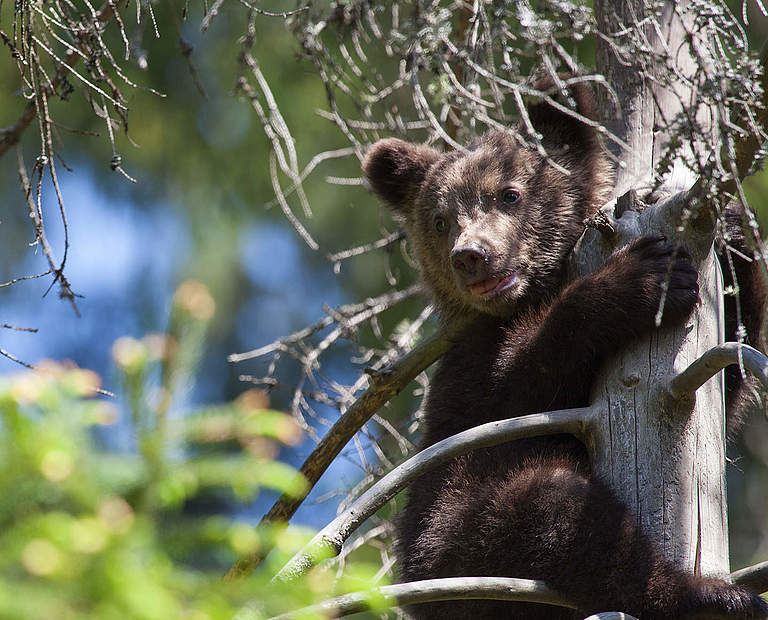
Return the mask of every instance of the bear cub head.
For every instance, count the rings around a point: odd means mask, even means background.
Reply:
[[[541,147],[522,144],[507,132],[494,131],[462,151],[444,152],[392,138],[379,141],[369,150],[362,168],[374,191],[403,222],[425,284],[443,315],[472,312],[507,317],[556,293],[562,284],[565,259],[584,230],[584,219],[604,205],[612,186],[612,172],[596,129],[563,110],[544,101],[527,106],[529,121],[539,136]],[[594,119],[592,94],[587,84],[571,85],[568,95],[576,101],[576,110],[587,119]],[[559,93],[551,81],[535,85],[538,90]],[[519,132],[524,133],[527,125],[520,123]]]

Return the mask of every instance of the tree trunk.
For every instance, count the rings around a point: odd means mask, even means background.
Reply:
[[[579,243],[575,268],[578,273],[592,272],[612,250],[640,236],[660,233],[681,243],[692,254],[699,271],[701,305],[685,325],[659,331],[627,348],[608,364],[594,388],[594,401],[602,404],[603,417],[590,448],[597,471],[633,511],[639,526],[659,547],[663,555],[683,569],[700,574],[727,574],[729,565],[725,481],[725,433],[722,372],[708,382],[696,393],[695,402],[675,401],[666,390],[670,377],[723,339],[722,277],[712,246],[712,227],[706,222],[687,226],[679,233],[681,213],[679,201],[669,200],[653,209],[641,210],[633,194],[623,195],[632,188],[642,195],[652,186],[653,171],[668,137],[655,129],[661,112],[667,121],[680,110],[680,100],[688,104],[695,100],[696,92],[675,87],[676,93],[648,79],[655,69],[642,55],[626,57],[621,63],[612,48],[601,41],[597,51],[597,68],[615,88],[621,105],[621,118],[605,125],[629,145],[629,151],[614,151],[627,165],[618,169],[616,190],[621,218],[614,221],[615,233],[602,234],[590,228]],[[693,64],[680,14],[687,2],[667,3],[654,28],[650,20],[644,27],[647,45],[661,53],[670,53],[682,74],[692,75]],[[600,31],[614,33],[637,24],[647,17],[644,0],[595,0],[595,11]],[[676,166],[664,180],[664,196],[691,186],[693,179],[677,173],[684,168]]]

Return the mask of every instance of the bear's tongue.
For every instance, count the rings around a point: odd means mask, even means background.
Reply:
[[[500,292],[510,286],[517,278],[514,273],[507,276],[503,276],[489,279],[484,281],[473,284],[468,287],[473,295],[485,295],[496,292]]]

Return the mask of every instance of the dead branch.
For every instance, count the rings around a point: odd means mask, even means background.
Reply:
[[[274,579],[287,582],[298,578],[321,560],[338,554],[344,542],[354,530],[411,482],[426,472],[458,456],[479,448],[491,447],[511,440],[556,433],[569,433],[583,440],[588,436],[590,426],[597,417],[601,404],[589,407],[540,413],[483,424],[438,442],[422,451],[391,471],[363,494],[357,501],[322,530],[280,570]]]
[[[0,328],[8,329],[18,331],[22,331],[35,333],[38,332],[38,328],[30,328],[13,325],[5,323],[1,323]]]
[[[544,582],[524,579],[493,577],[455,577],[451,578],[424,580],[379,587],[367,591],[351,593],[305,608],[273,617],[269,620],[289,620],[315,614],[331,618],[338,618],[371,609],[371,600],[386,602],[391,606],[399,606],[438,601],[483,599],[547,604],[575,609],[574,605],[549,588]]]
[[[37,116],[38,108],[36,99],[29,102],[21,115],[14,125],[0,131],[0,158],[4,155],[6,151],[20,140],[24,132]],[[59,61],[58,69],[48,84],[44,85],[42,91],[49,96],[56,94],[68,74],[75,73],[74,67],[84,55],[78,49],[70,49]],[[94,16],[96,23],[105,24],[114,16],[114,2],[106,2]]]
[[[743,107],[743,116],[734,123],[729,120],[725,106],[721,100],[717,107],[721,121],[732,133],[724,132],[723,145],[719,152],[713,145],[712,152],[718,154],[701,169],[698,179],[678,200],[679,222],[701,228],[714,227],[719,218],[719,213],[727,202],[734,199],[741,203],[748,228],[752,234],[752,241],[757,251],[755,256],[768,270],[768,258],[761,249],[761,237],[757,220],[745,197],[742,182],[748,175],[754,173],[766,157],[765,144],[768,137],[768,41],[761,51],[759,62],[761,69],[760,85],[762,92],[754,111],[747,106]]]
[[[342,251],[336,253],[328,254],[326,258],[333,264],[334,272],[339,274],[341,262],[352,257],[358,256],[376,249],[384,248],[405,238],[405,234],[402,230],[398,230],[374,242],[358,246]]]
[[[364,322],[399,303],[414,296],[419,293],[420,289],[419,285],[414,285],[403,290],[390,292],[374,298],[369,298],[360,303],[342,306],[337,310],[329,312],[329,316],[291,335],[259,348],[247,352],[229,355],[228,362],[239,362],[263,356],[279,350],[284,351],[288,345],[300,342],[317,332],[337,322],[341,325],[330,341],[334,341],[341,336],[341,331],[347,330]],[[320,352],[313,354],[314,360],[319,356]],[[324,351],[328,347],[330,343],[322,347]]]
[[[20,281],[32,279],[36,279],[50,274],[52,272],[49,270],[41,273],[28,276],[24,276],[18,277],[4,283],[0,283],[0,288],[11,286],[15,284]]]
[[[18,149],[18,171],[20,183],[23,190],[29,213],[35,232],[35,242],[40,244],[43,253],[49,266],[49,273],[56,274],[51,286],[58,281],[60,289],[60,297],[69,300],[75,312],[79,317],[79,312],[75,300],[78,295],[73,291],[70,284],[64,274],[66,252],[60,263],[55,259],[52,249],[48,241],[45,231],[39,197],[39,189],[42,182],[42,169],[37,169],[38,177],[38,199],[36,203],[32,197],[32,187],[26,169],[21,151],[20,145]]]
[[[768,357],[748,345],[732,342],[728,342],[711,349],[692,363],[684,370],[670,380],[669,390],[674,398],[683,398],[692,394],[708,380],[728,365],[737,364],[742,368],[750,371],[768,391]]]
[[[31,370],[36,370],[38,369],[34,366],[19,359],[10,353],[0,348],[0,355],[18,364]]]
[[[730,576],[731,581],[744,587],[758,594],[768,592],[768,560],[755,565],[732,572]]]

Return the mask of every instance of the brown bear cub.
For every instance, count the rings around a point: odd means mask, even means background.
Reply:
[[[395,139],[380,140],[369,152],[363,169],[374,191],[402,220],[426,284],[445,322],[458,315],[472,316],[471,328],[441,360],[433,378],[424,419],[422,448],[478,424],[524,414],[588,405],[589,391],[600,365],[623,344],[653,330],[663,281],[672,269],[662,322],[669,325],[686,321],[698,298],[697,272],[687,257],[659,238],[642,238],[614,254],[598,272],[564,285],[563,264],[582,232],[584,220],[606,202],[612,186],[610,167],[595,130],[543,102],[530,106],[529,114],[551,161],[502,132],[491,133],[465,151],[444,153]],[[459,601],[417,605],[408,610],[415,619],[570,619],[608,610],[624,611],[644,620],[686,618],[768,618],[768,606],[760,597],[724,581],[687,575],[668,564],[636,528],[630,511],[593,475],[583,445],[571,436],[560,435],[517,441],[468,454],[424,475],[410,487],[408,504],[398,523],[398,555],[404,580],[462,576],[506,576],[543,580],[579,607],[579,612],[554,606],[488,601]],[[581,114],[594,119],[590,90],[582,85],[571,91]]]

